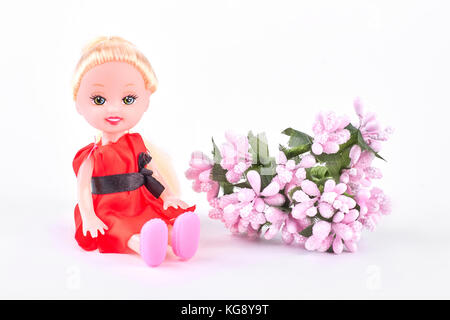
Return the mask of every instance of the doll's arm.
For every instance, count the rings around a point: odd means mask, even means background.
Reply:
[[[153,171],[153,177],[159,181],[164,187],[165,188],[163,192],[162,192],[160,196],[162,199],[164,203],[164,209],[166,209],[170,206],[177,208],[177,206],[179,206],[183,209],[185,209],[189,207],[189,205],[183,201],[179,199],[179,198],[176,194],[170,187],[167,182],[158,171],[158,170],[155,165],[151,162],[147,165],[147,169]]]
[[[96,215],[94,210],[92,198],[91,181],[93,170],[93,161],[91,157],[89,157],[85,160],[84,160],[79,169],[77,177],[78,201],[79,208],[82,221],[83,231],[83,235],[86,236],[88,231],[93,238],[97,237],[97,231],[104,235],[104,230],[107,230],[108,228]]]

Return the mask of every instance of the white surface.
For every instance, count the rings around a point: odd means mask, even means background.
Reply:
[[[447,189],[448,171],[450,42],[448,38],[450,5],[444,1],[331,1],[311,2],[213,1],[141,3],[131,1],[29,2],[2,2],[0,66],[1,132],[2,139],[0,219],[0,298],[242,298],[265,299],[330,298],[449,298],[450,236],[450,208]],[[322,109],[332,109],[339,113],[352,113],[352,99],[359,95],[367,107],[377,112],[384,123],[394,126],[397,131],[381,153],[389,162],[380,164],[385,176],[379,185],[393,198],[393,215],[384,218],[375,233],[364,232],[358,253],[339,255],[311,253],[299,248],[283,246],[279,240],[253,242],[229,235],[220,223],[209,219],[204,195],[194,194],[183,174],[193,150],[210,151],[210,136],[222,143],[224,131],[231,128],[240,133],[266,131],[273,150],[282,141],[281,130],[290,126],[309,132],[315,113]],[[81,48],[92,37],[103,34],[123,36],[136,44],[150,60],[160,81],[160,87],[151,100],[150,110],[135,130],[165,148],[172,157],[184,191],[184,200],[198,204],[203,223],[199,253],[190,262],[180,262],[170,253],[167,261],[157,269],[148,269],[136,255],[105,255],[83,252],[74,242],[72,217],[77,185],[70,164],[76,151],[91,141],[95,132],[76,113],[71,99],[70,78]]]

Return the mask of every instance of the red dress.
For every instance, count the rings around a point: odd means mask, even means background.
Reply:
[[[159,218],[165,221],[168,225],[172,225],[176,217],[185,212],[195,210],[195,205],[186,209],[169,207],[167,211],[163,209],[163,199],[155,198],[144,185],[135,190],[106,194],[92,194],[94,210],[96,214],[108,227],[104,235],[99,233],[97,238],[92,238],[89,232],[85,237],[82,231],[82,221],[77,203],[74,214],[76,227],[75,238],[82,249],[90,251],[97,249],[103,253],[127,253],[132,252],[127,245],[129,238],[134,234],[139,234],[144,223],[153,218]],[[73,161],[73,166],[76,176],[83,161],[90,155],[93,159],[94,166],[92,177],[138,172],[138,154],[148,151],[139,133],[126,133],[114,143],[104,145],[92,143],[78,151]]]

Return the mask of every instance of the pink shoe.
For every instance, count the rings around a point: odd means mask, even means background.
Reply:
[[[197,215],[193,212],[185,212],[176,219],[172,229],[171,240],[171,244],[174,254],[181,258],[183,260],[187,260],[193,257],[197,250],[199,241],[200,229],[200,221]]]
[[[141,230],[140,237],[140,250],[141,256],[148,266],[155,267],[159,266],[165,258],[167,250],[168,242],[168,229],[166,224],[163,220],[155,218],[150,220],[144,224]]]

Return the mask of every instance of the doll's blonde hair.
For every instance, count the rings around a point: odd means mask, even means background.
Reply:
[[[86,45],[82,51],[82,55],[75,69],[72,86],[73,88],[73,99],[76,100],[77,95],[82,79],[86,72],[98,65],[108,62],[119,61],[128,63],[135,67],[141,73],[145,83],[146,88],[152,93],[156,91],[158,82],[152,67],[150,63],[144,55],[130,42],[120,37],[115,36],[110,37],[101,36],[93,40]],[[147,140],[143,140],[152,157],[152,161],[158,170],[159,174],[162,176],[173,195],[178,196],[180,195],[179,183],[169,157],[163,150]],[[101,137],[101,132],[97,137],[98,141]]]
[[[152,94],[157,88],[157,79],[150,63],[144,55],[130,42],[120,37],[115,36],[109,37],[102,36],[96,38],[90,42],[83,48],[81,57],[75,69],[72,82],[73,92],[73,98],[75,101],[81,81],[86,72],[98,65],[108,62],[117,61],[126,62],[134,66],[141,73],[145,83],[146,88],[150,90]]]

